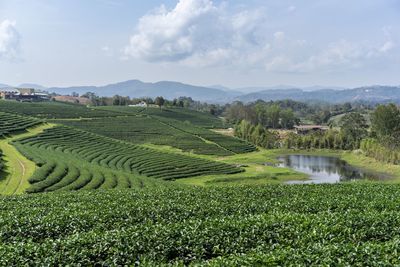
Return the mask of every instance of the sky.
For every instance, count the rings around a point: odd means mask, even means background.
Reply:
[[[47,86],[102,85],[132,79],[153,82],[163,80],[176,81],[198,85],[223,85],[232,88],[281,85],[306,86],[316,85],[350,87],[379,84],[386,85],[400,85],[400,0],[232,0],[228,1],[214,0],[145,0],[0,0],[0,83],[15,85],[22,83],[36,83]]]

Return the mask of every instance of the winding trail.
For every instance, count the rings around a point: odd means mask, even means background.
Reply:
[[[12,145],[10,143],[19,139],[35,136],[35,135],[39,134],[45,130],[51,128],[55,126],[54,124],[41,124],[43,125],[28,129],[25,133],[13,135],[4,139],[0,139],[0,148],[3,153],[3,158],[5,161],[5,169],[6,173],[5,177],[0,180],[0,195],[12,195],[24,193],[29,186],[28,178],[32,176],[36,168],[35,163],[31,161],[26,158]]]

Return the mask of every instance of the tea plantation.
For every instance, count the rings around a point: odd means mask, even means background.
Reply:
[[[212,174],[231,174],[244,171],[234,166],[203,159],[163,152],[139,146],[68,127],[54,127],[36,136],[20,140],[14,143],[20,152],[40,166],[30,180],[32,186],[27,192],[36,192],[62,190],[95,189],[102,188],[106,189],[117,188],[130,188],[132,183],[136,184],[131,179],[151,178],[168,180]]]
[[[121,140],[128,141],[136,144],[149,143],[160,145],[167,145],[175,147],[187,152],[193,152],[197,154],[228,156],[237,153],[244,153],[254,151],[255,147],[239,139],[214,133],[210,130],[196,126],[190,123],[185,123],[177,120],[156,116],[135,116],[112,118],[108,118],[85,120],[80,120],[60,121],[60,123]]]
[[[44,122],[40,120],[35,118],[23,116],[21,116],[14,114],[10,113],[0,112],[0,138],[10,134],[12,133],[21,132],[29,128],[37,125],[42,123]]]
[[[0,100],[0,112],[7,112],[14,113],[42,118],[85,118],[100,117],[117,116],[121,114],[109,111],[96,110],[92,108],[88,108],[85,106],[74,104],[55,102],[39,102],[35,103],[21,102]]]
[[[314,185],[246,187],[220,187],[202,188],[166,187],[138,190],[82,191],[75,193],[34,194],[17,197],[8,197],[0,199],[0,266],[30,265],[102,265],[107,266],[138,265],[148,266],[173,265],[248,266],[308,266],[312,265],[333,266],[392,266],[400,264],[400,253],[398,249],[400,240],[400,186],[376,184],[338,184],[334,185]]]
[[[181,122],[189,122],[194,125],[201,127],[208,128],[224,128],[230,125],[225,123],[220,119],[205,113],[183,108],[161,108],[163,109],[148,107],[150,108],[134,107],[105,106],[107,107],[98,107],[95,109],[106,111],[110,111],[115,112],[122,113],[126,115],[138,115],[159,116],[164,118],[169,119],[177,120]]]
[[[24,194],[16,196],[0,196],[0,266],[400,266],[400,184],[357,183],[322,185],[307,185],[209,186],[201,187],[178,184],[175,180],[186,178],[199,179],[213,175],[223,178],[235,174],[236,179],[246,179],[243,165],[219,161],[218,157],[246,159],[257,154],[262,164],[265,155],[260,153],[245,154],[257,148],[237,139],[218,134],[208,129],[224,123],[210,115],[182,109],[145,109],[122,107],[91,108],[59,103],[19,103],[0,101],[0,120],[1,142],[14,150],[14,163],[9,165],[19,169],[27,177],[12,181],[16,187],[25,181]],[[157,149],[154,145],[167,145],[208,156],[192,155],[168,149]],[[259,164],[250,167],[254,175],[268,175],[263,172],[273,168]],[[3,179],[3,157],[12,154],[4,149],[0,154],[0,180],[4,183],[13,178]],[[21,158],[31,163],[31,172],[27,172]],[[13,159],[7,156],[7,165]],[[50,120],[58,125],[48,124]]]

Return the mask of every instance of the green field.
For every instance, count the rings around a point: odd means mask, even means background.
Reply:
[[[109,106],[104,107],[96,107],[98,110],[121,113],[125,115],[141,115],[156,116],[164,118],[169,119],[177,120],[181,122],[189,122],[194,125],[201,127],[208,128],[224,128],[230,126],[225,123],[220,119],[205,113],[195,111],[190,109],[165,107],[161,109],[154,107],[143,108],[139,107],[129,107]]]
[[[260,186],[218,187],[203,188],[189,187],[158,188],[139,190],[84,191],[75,193],[54,193],[2,198],[0,202],[1,221],[0,226],[0,264],[4,266],[29,265],[137,265],[150,266],[171,265],[252,266],[322,265],[327,266],[395,266],[400,264],[398,248],[400,238],[398,232],[399,222],[400,189],[399,185],[365,184],[340,184],[336,185]]]
[[[11,113],[0,112],[0,138],[3,138],[11,134],[25,131],[26,129],[40,124],[44,122],[40,120],[32,117],[30,117],[22,116]]]
[[[34,137],[26,138],[15,142],[15,146],[27,157],[42,167],[37,170],[40,174],[34,175],[36,180],[31,180],[32,186],[28,191],[35,192],[59,190],[73,183],[79,183],[77,189],[86,188],[91,189],[120,187],[120,174],[113,171],[124,172],[129,176],[146,177],[168,180],[197,176],[207,174],[228,174],[241,172],[243,170],[232,165],[183,155],[163,152],[135,145],[83,131],[61,126],[52,128]],[[91,173],[91,178],[82,177],[83,171]],[[55,168],[47,167],[52,162]],[[75,172],[74,168],[82,171]],[[46,169],[50,171],[41,171]]]
[[[255,147],[239,139],[219,134],[209,129],[224,127],[223,121],[208,114],[176,108],[172,109],[117,107],[90,108],[60,103],[21,103],[0,101],[0,110],[12,107],[5,112],[0,112],[0,195],[0,203],[0,266],[94,266],[288,266],[400,266],[400,256],[397,250],[400,240],[397,231],[400,224],[400,187],[397,183],[400,179],[399,165],[384,164],[363,155],[358,151],[352,152],[324,150],[268,150]],[[276,167],[277,156],[292,153],[337,156],[356,166],[390,174],[393,179],[383,182],[353,182],[338,184],[308,185],[282,185],[286,180],[308,180],[308,175],[286,168]]]
[[[47,119],[56,118],[86,118],[99,117],[118,116],[119,114],[111,111],[107,111],[97,110],[80,105],[76,104],[72,104],[56,102],[45,102],[31,103],[25,102],[21,103],[13,101],[0,100],[0,111],[5,112],[15,113],[23,115],[34,116],[40,118],[49,118]]]
[[[144,144],[149,143],[159,145],[170,145],[187,152],[192,152],[198,154],[224,156],[233,155],[237,153],[243,153],[256,150],[254,147],[239,139],[218,134],[211,131],[194,125],[189,122],[185,123],[177,120],[155,116],[138,115],[125,117],[82,120],[70,120],[58,121],[63,124],[74,127],[113,138],[130,142],[136,144]]]

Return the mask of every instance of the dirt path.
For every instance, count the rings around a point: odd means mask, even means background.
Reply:
[[[35,163],[29,160],[22,155],[14,146],[10,144],[13,141],[23,138],[34,136],[42,132],[46,129],[54,127],[54,124],[43,124],[43,125],[30,129],[26,132],[21,134],[14,135],[10,137],[0,140],[0,148],[3,152],[3,156],[5,161],[6,175],[0,182],[0,194],[5,195],[9,195],[20,194],[24,192],[29,186],[28,178],[33,174],[36,168]]]

